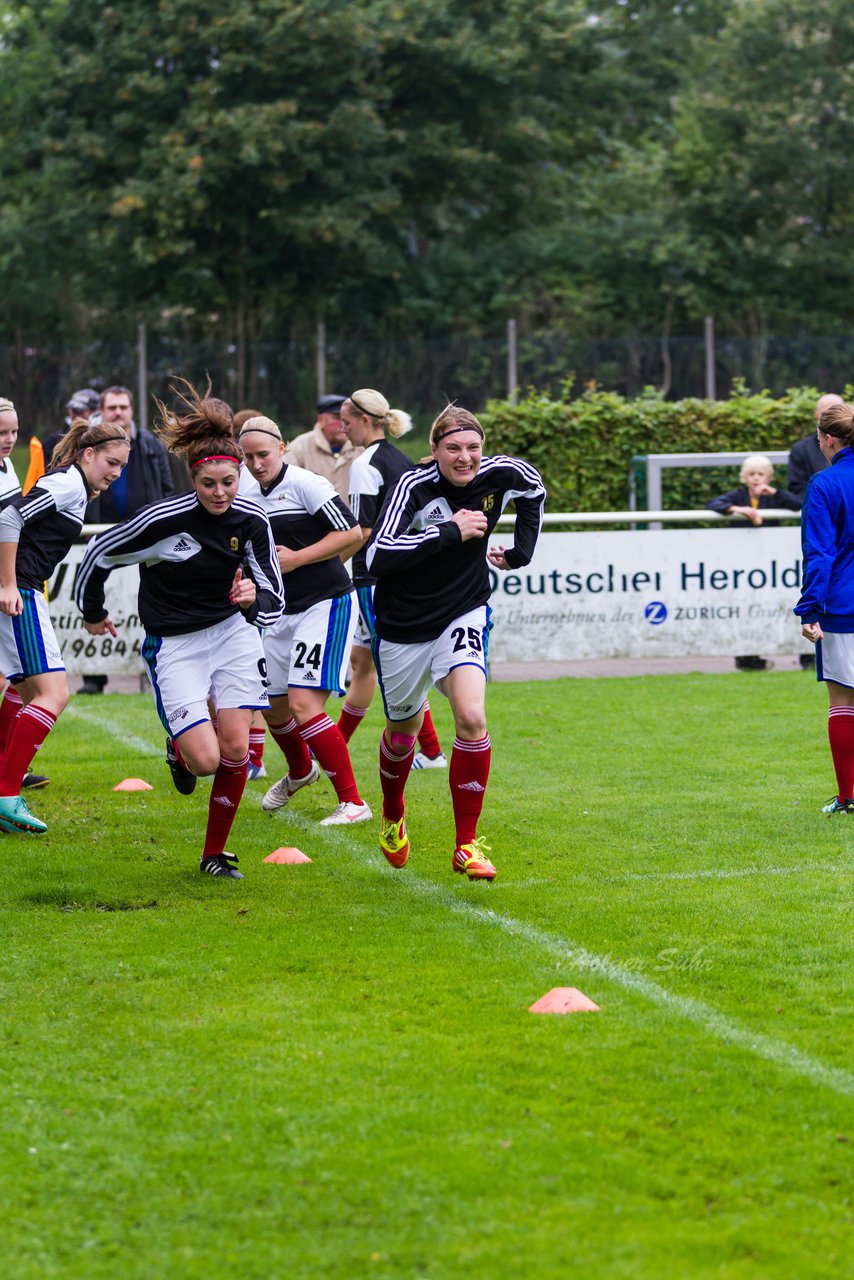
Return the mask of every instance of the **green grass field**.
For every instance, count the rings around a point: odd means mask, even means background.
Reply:
[[[413,774],[408,791],[413,856],[404,872],[393,872],[376,851],[376,823],[342,831],[315,824],[335,803],[326,779],[272,818],[259,807],[266,782],[250,784],[230,844],[247,876],[241,884],[201,878],[196,868],[208,786],[186,800],[172,790],[153,707],[142,695],[74,700],[36,762],[53,780],[30,804],[51,826],[45,838],[4,837],[1,1107],[4,1277],[413,1277],[727,1278],[841,1277],[852,1268],[854,1118],[851,819],[822,819],[817,810],[833,789],[822,692],[808,674],[778,673],[493,685],[488,695],[494,766],[482,826],[500,874],[493,885],[463,883],[449,872],[453,833],[445,773]],[[352,744],[365,795],[379,812],[375,756],[381,715],[376,705]],[[579,986],[602,1011],[562,1017],[530,1015],[528,1006],[553,986]],[[264,865],[267,852],[293,843],[312,856],[311,866]],[[147,778],[154,791],[115,795],[110,788],[127,775]],[[447,706],[433,698],[440,735],[451,745]],[[267,745],[268,770],[278,777],[276,749]]]

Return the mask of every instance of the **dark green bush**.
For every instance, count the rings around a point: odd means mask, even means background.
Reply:
[[[487,433],[487,452],[517,455],[533,463],[543,474],[549,493],[547,509],[553,512],[622,510],[628,507],[629,474],[633,455],[656,453],[738,451],[761,452],[789,447],[815,429],[814,407],[820,393],[813,388],[796,388],[777,399],[767,392],[751,393],[738,383],[729,399],[717,401],[694,399],[670,402],[653,391],[631,400],[612,392],[592,388],[573,398],[570,382],[559,399],[550,399],[532,390],[520,404],[492,400],[479,416]],[[666,509],[699,508],[714,495],[738,484],[737,467],[730,471],[703,469],[664,471],[664,505]],[[776,483],[785,487],[785,468],[777,468]]]

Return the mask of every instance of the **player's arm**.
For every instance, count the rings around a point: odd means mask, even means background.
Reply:
[[[425,500],[422,477],[408,471],[398,481],[386,499],[367,548],[366,563],[369,572],[378,576],[416,567],[419,562],[463,541],[463,532],[458,521],[451,519],[439,524],[430,524],[420,530],[411,529],[414,517]]]
[[[272,530],[265,512],[259,508],[253,516],[253,524],[246,545],[246,556],[247,568],[256,589],[254,601],[243,611],[248,621],[265,628],[273,626],[282,616],[285,603],[285,592]]]
[[[4,516],[0,516],[0,553],[0,612],[10,616],[18,616],[22,611],[22,600],[17,586],[16,571],[16,561],[18,545],[17,537],[12,541],[7,541],[9,534],[2,526]]]
[[[362,543],[361,530],[351,510],[336,493],[329,482],[323,482],[322,502],[316,505],[309,497],[306,508],[331,530],[312,545],[294,550],[283,546],[277,546],[279,565],[284,575],[295,569],[339,557],[345,559],[352,555]],[[321,476],[313,480],[324,480]]]
[[[0,612],[14,617],[21,614],[23,606],[17,583],[16,564],[20,533],[25,524],[32,524],[57,510],[54,494],[44,487],[36,486],[25,495],[19,493],[0,514]]]
[[[494,567],[505,569],[521,568],[530,563],[542,528],[546,490],[538,470],[522,460],[513,460],[511,486],[505,493],[505,499],[514,501],[516,516],[513,545],[508,548],[501,546],[489,552],[487,558]]]
[[[806,498],[802,528],[803,572],[804,576],[801,597],[793,610],[803,624],[818,622],[820,615],[826,612],[826,605],[836,553],[836,522],[828,507],[823,490],[810,486]]]
[[[84,623],[98,624],[107,620],[109,615],[105,605],[105,583],[114,568],[158,559],[157,544],[163,534],[162,522],[158,523],[153,508],[146,508],[130,521],[107,530],[90,541],[78,569],[73,590],[73,597],[84,618]]]

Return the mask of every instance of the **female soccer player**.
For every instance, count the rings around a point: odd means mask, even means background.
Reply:
[[[289,772],[268,790],[261,804],[270,813],[288,804],[297,790],[317,780],[320,771],[309,755],[309,747],[335,788],[339,803],[333,813],[321,821],[324,826],[368,821],[372,815],[355,782],[346,742],[324,708],[331,691],[341,696],[356,617],[352,583],[341,561],[359,545],[360,534],[353,515],[327,479],[284,461],[285,448],[278,425],[267,417],[254,417],[242,425],[239,438],[247,464],[240,490],[264,508],[272,525],[279,562],[286,585],[286,608],[281,621],[263,635],[270,687],[270,707],[266,717],[270,732],[286,757]]]
[[[74,421],[54,453],[52,469],[25,495],[16,496],[0,515],[0,656],[3,671],[25,703],[10,726],[0,767],[0,827],[7,831],[40,834],[47,830],[46,824],[32,815],[20,794],[23,779],[34,756],[68,702],[68,684],[60,650],[50,619],[43,587],[80,533],[89,498],[105,491],[120,474],[128,459],[130,442],[125,432],[111,423],[92,427],[83,420]]]
[[[449,406],[435,419],[430,432],[432,462],[402,476],[385,503],[367,550],[367,570],[376,575],[374,655],[388,719],[380,745],[380,778],[383,796],[380,848],[392,866],[403,867],[410,853],[404,815],[404,788],[411,766],[426,693],[432,682],[449,700],[457,730],[448,774],[457,834],[452,869],[473,879],[493,879],[496,871],[476,833],[488,779],[491,749],[484,711],[490,586],[487,563],[500,570],[520,567],[530,562],[541,527],[545,491],[539,472],[524,461],[507,456],[482,457],[484,432],[477,418],[465,409]],[[515,545],[487,550],[487,538],[509,500],[516,507]]]
[[[830,746],[837,779],[837,795],[821,808],[829,817],[837,813],[854,814],[854,406],[842,402],[828,407],[819,419],[817,436],[821,452],[832,465],[812,476],[804,497],[801,530],[804,572],[802,594],[794,610],[802,623],[802,635],[816,645],[817,680],[827,682],[830,705],[828,727]]]
[[[383,395],[374,389],[360,389],[345,400],[341,408],[341,424],[354,444],[365,449],[352,465],[350,476],[350,507],[361,528],[364,544],[353,557],[352,574],[357,596],[359,613],[350,660],[352,678],[338,724],[347,743],[370,706],[376,687],[376,672],[371,651],[373,632],[373,587],[376,580],[366,569],[365,548],[388,491],[402,474],[414,465],[405,453],[386,439],[386,433],[398,439],[412,428],[411,417],[403,411],[391,408]],[[419,749],[413,760],[412,769],[447,767],[429,710],[429,703],[425,701],[423,722],[418,735]]]
[[[178,417],[160,405],[160,435],[170,452],[186,457],[194,486],[190,492],[160,501],[91,541],[78,573],[74,596],[91,634],[117,634],[105,606],[104,583],[116,565],[139,563],[139,614],[147,633],[143,649],[158,713],[167,732],[167,757],[178,790],[189,794],[198,776],[214,775],[200,872],[236,880],[243,878],[225,847],[247,779],[249,729],[253,710],[268,707],[264,654],[257,627],[272,626],[283,612],[283,588],[270,527],[264,512],[238,493],[241,450],[230,434],[230,420],[214,400],[199,396],[190,386],[182,396],[187,412]],[[218,730],[214,730],[208,713],[209,691],[217,710]]]

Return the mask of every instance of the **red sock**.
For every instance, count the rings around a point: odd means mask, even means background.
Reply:
[[[348,743],[353,734],[360,724],[368,709],[355,706],[344,700],[340,716],[337,725],[345,742]]]
[[[3,753],[11,735],[14,723],[23,706],[23,702],[19,694],[10,685],[6,688],[4,698],[0,704],[0,756]]]
[[[56,722],[56,715],[33,702],[19,713],[14,723],[0,767],[0,796],[15,796],[20,794],[22,781],[36,753]]]
[[[249,759],[248,753],[241,761],[235,761],[222,758],[213,779],[203,855],[204,859],[223,853],[245,786]]]
[[[285,724],[280,726],[268,725],[271,735],[285,756],[288,767],[288,772],[292,779],[300,779],[305,777],[311,769],[311,755],[301,735],[295,719],[293,717]]]
[[[489,773],[491,756],[491,742],[488,734],[481,739],[472,741],[455,738],[449,769],[449,779],[456,830],[456,847],[471,843],[475,839],[478,820],[482,810]]]
[[[854,798],[854,707],[840,706],[830,708],[828,720],[828,731],[831,751],[837,779],[839,803]]]
[[[441,746],[435,728],[428,702],[424,703],[424,718],[421,730],[418,735],[418,743],[421,750],[427,757],[432,759],[441,754]]]
[[[300,726],[300,733],[333,785],[339,802],[363,803],[356,784],[346,743],[339,729],[324,712]]]
[[[401,733],[394,733],[395,745],[402,749],[402,753],[393,751],[387,728],[381,736],[379,752],[379,769],[383,800],[383,817],[390,821],[399,821],[404,815],[405,808],[404,791],[415,754],[415,738]]]
[[[262,726],[261,728],[250,728],[249,735],[249,758],[252,765],[259,768],[262,764],[265,744],[265,730]]]

